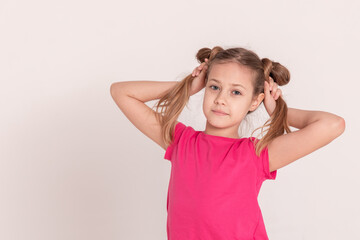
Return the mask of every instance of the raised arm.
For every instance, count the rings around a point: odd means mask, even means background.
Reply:
[[[159,145],[165,150],[167,148],[161,136],[161,127],[155,116],[157,114],[162,116],[145,104],[145,102],[158,99],[162,97],[164,93],[176,85],[178,81],[125,81],[123,82],[116,82],[111,85],[110,92],[113,99],[119,108],[135,127]]]
[[[318,149],[326,145],[342,134],[345,129],[345,120],[341,117],[331,113],[322,111],[312,111],[293,108],[288,108],[288,121],[289,125],[299,129],[299,130],[280,136],[271,141],[268,146],[269,162],[270,172],[276,170],[289,164],[300,158],[305,156]]]

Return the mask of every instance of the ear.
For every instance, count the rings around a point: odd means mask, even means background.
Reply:
[[[253,111],[257,109],[257,108],[261,103],[263,100],[265,96],[265,94],[263,93],[261,93],[257,96],[258,97],[253,100],[249,109],[249,111]]]

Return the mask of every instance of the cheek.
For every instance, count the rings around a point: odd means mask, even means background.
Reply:
[[[211,101],[211,95],[206,92],[205,93],[203,99],[203,105],[206,105],[204,104],[208,105]]]
[[[209,107],[209,100],[205,98],[204,97],[203,104],[203,109],[205,110],[206,108],[206,111]]]
[[[243,115],[243,114],[248,112],[249,104],[246,102],[238,101],[232,105],[232,112],[236,113],[236,115]]]

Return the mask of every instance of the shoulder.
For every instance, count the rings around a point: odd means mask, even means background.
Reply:
[[[267,152],[267,147],[263,148],[259,155],[260,156],[256,155],[256,147],[260,139],[253,137],[242,138],[239,142],[237,147],[240,152],[241,150],[241,154],[245,156],[255,162],[261,161],[262,158],[266,158]]]
[[[256,145],[260,140],[260,139],[253,137],[249,137],[248,140],[249,138],[248,144],[249,142],[249,148],[251,148],[251,155],[254,160],[254,162],[258,169],[261,177],[263,180],[270,179],[274,180],[276,178],[277,172],[276,170],[271,172],[270,171],[270,166],[269,155],[268,146],[265,146],[261,151],[259,155],[260,156],[256,155]]]
[[[194,134],[198,132],[199,131],[195,131],[195,129],[191,126],[184,123],[180,121],[176,121],[175,127],[173,130],[172,142],[173,144],[177,144],[180,142],[182,142],[194,135]]]
[[[174,137],[175,137],[183,133],[184,132],[195,132],[195,131],[191,126],[184,123],[180,121],[176,121],[174,132]]]
[[[170,160],[172,155],[173,149],[178,148],[183,148],[185,143],[186,143],[191,136],[196,132],[191,126],[187,125],[180,121],[176,121],[175,127],[173,131],[172,142],[166,147],[165,152],[164,158]]]

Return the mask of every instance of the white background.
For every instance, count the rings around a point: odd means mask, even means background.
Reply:
[[[343,117],[346,122],[346,130],[341,136],[326,146],[279,170],[276,180],[265,181],[258,197],[269,238],[273,240],[318,240],[359,239],[360,213],[358,137],[359,133],[359,112],[358,101],[359,83],[360,1],[213,1],[83,1],[77,0],[47,1],[1,0],[0,8],[0,240],[50,240],[146,239],[153,240],[166,239],[166,199],[171,163],[163,158],[164,150],[134,127],[117,107],[110,95],[110,84],[119,81],[142,80],[179,81],[199,65],[194,56],[200,48],[218,46],[227,47],[244,47],[254,51],[262,58],[267,57],[286,66],[291,74],[290,83],[282,88],[284,98],[290,108],[327,111]],[[198,130],[204,130],[205,118],[200,110],[203,91],[191,97],[189,105],[179,119]]]

